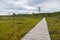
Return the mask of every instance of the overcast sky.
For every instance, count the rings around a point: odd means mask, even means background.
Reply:
[[[60,11],[60,0],[0,0],[0,15],[12,14],[13,12],[18,13],[25,13],[38,12],[38,7],[41,7],[41,12],[49,12]]]

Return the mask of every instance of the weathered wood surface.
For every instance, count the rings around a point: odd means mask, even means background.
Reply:
[[[22,39],[23,40],[51,40],[50,37],[48,30],[47,24],[45,18],[43,18],[36,26],[25,35]]]

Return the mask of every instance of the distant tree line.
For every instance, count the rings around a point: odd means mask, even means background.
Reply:
[[[55,12],[51,13],[38,13],[26,14],[17,14],[17,16],[14,12],[12,16],[16,16],[25,17],[51,17],[56,16],[60,16],[60,12]]]

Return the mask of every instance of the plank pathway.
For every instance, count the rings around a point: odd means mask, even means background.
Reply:
[[[45,18],[43,18],[36,26],[25,35],[22,39],[23,40],[51,40],[50,37],[48,30],[47,25]]]

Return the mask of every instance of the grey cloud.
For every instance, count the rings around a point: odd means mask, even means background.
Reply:
[[[29,0],[28,5],[33,6],[34,5],[38,5],[36,4],[42,3],[47,1],[49,0]]]
[[[2,10],[25,10],[27,9],[22,7],[16,6],[12,3],[11,3],[4,1],[0,1],[2,5],[3,4],[6,6],[2,7],[5,9]],[[0,9],[0,11],[1,11],[1,10]]]

